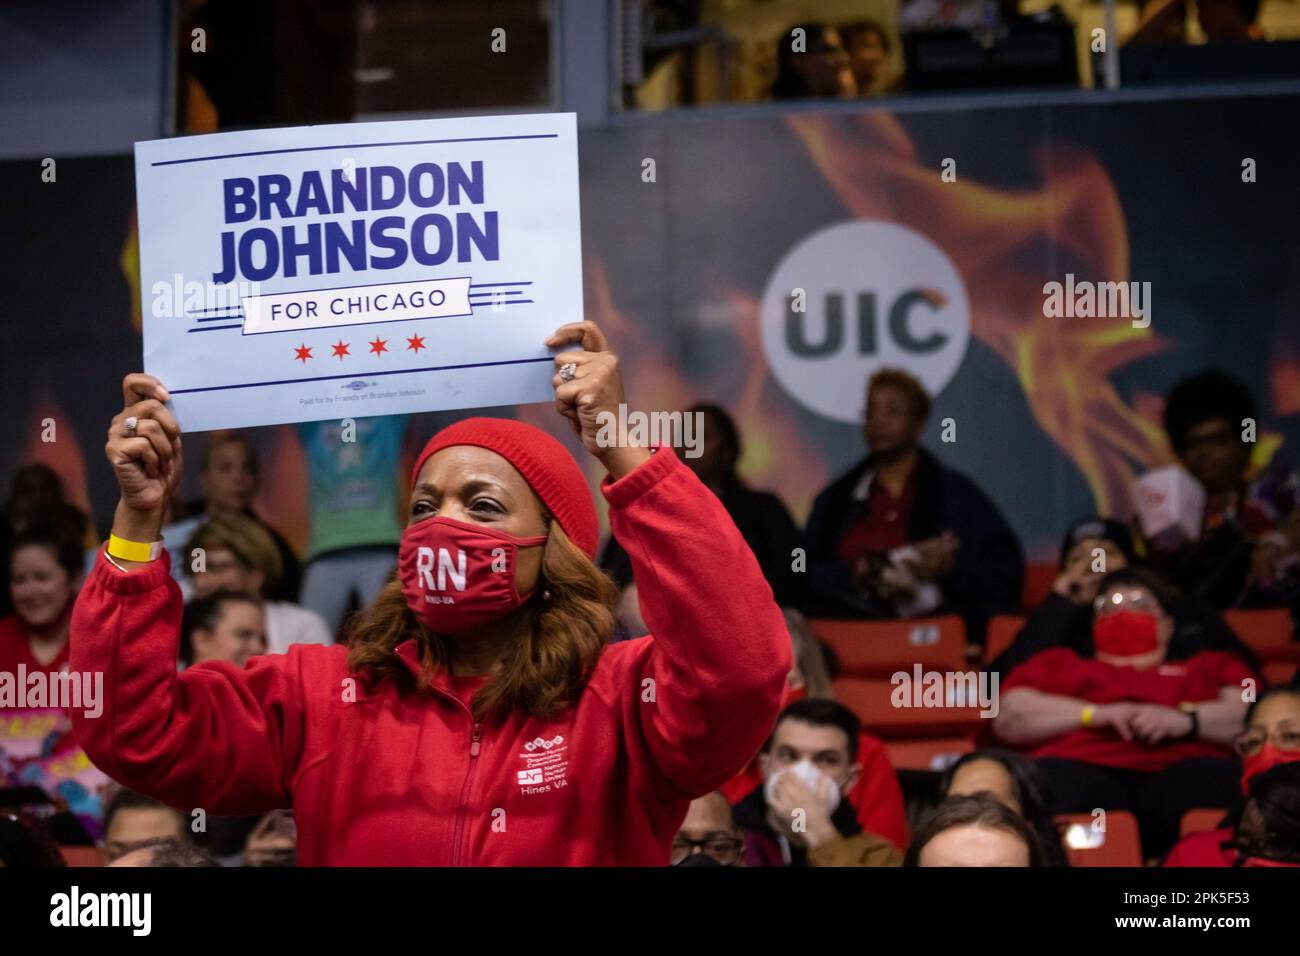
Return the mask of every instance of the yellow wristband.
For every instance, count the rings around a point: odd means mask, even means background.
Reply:
[[[1093,720],[1096,712],[1096,707],[1092,705],[1088,705],[1083,708],[1080,715],[1080,726],[1087,727],[1091,726]]]
[[[107,549],[109,555],[128,561],[139,563],[145,563],[156,559],[161,551],[161,542],[145,543],[132,541],[118,537],[110,533]]]

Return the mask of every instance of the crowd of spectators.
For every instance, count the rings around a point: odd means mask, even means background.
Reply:
[[[926,794],[905,793],[884,744],[835,693],[836,661],[816,636],[817,619],[898,620],[957,615],[977,652],[991,616],[1020,609],[1025,560],[1017,537],[991,497],[920,444],[932,399],[910,373],[886,368],[867,383],[863,458],[819,493],[802,530],[776,495],[751,488],[739,474],[743,436],[720,405],[696,405],[706,436],[701,456],[682,458],[731,514],[783,608],[794,652],[785,705],[759,754],[724,787],[693,802],[671,850],[678,865],[815,866],[1067,865],[1058,815],[1123,810],[1137,818],[1144,858],[1169,865],[1300,864],[1300,689],[1292,678],[1265,685],[1258,660],[1220,616],[1230,609],[1299,606],[1300,526],[1295,472],[1254,460],[1242,423],[1258,416],[1247,386],[1222,371],[1207,371],[1180,382],[1167,397],[1163,423],[1181,467],[1205,492],[1200,534],[1171,547],[1148,539],[1141,522],[1126,515],[1086,516],[1065,529],[1055,583],[1011,645],[984,665],[1001,680],[999,710],[967,753],[928,780]],[[313,467],[313,550],[305,567],[284,536],[253,510],[261,473],[254,443],[244,434],[218,434],[208,444],[200,469],[201,501],[179,508],[165,531],[173,573],[186,595],[177,668],[284,652],[293,644],[347,641],[347,606],[364,606],[392,575],[399,503],[387,479],[400,447],[403,423],[374,420],[357,449],[345,448],[328,424],[303,428]],[[294,822],[288,811],[249,818],[195,818],[119,787],[41,776],[51,760],[77,747],[62,724],[33,724],[33,714],[0,711],[6,730],[0,751],[8,786],[0,800],[0,855],[8,866],[59,861],[51,836],[53,821],[69,814],[111,865],[288,865],[294,861]],[[0,619],[0,671],[55,674],[67,666],[69,621],[93,537],[90,520],[68,501],[53,470],[35,464],[16,470],[0,523],[6,616]],[[607,541],[600,562],[623,594],[618,640],[643,634],[631,565],[617,541]],[[1220,826],[1179,841],[1179,823],[1187,810],[1222,808]],[[314,576],[328,582],[321,607],[305,598]],[[33,811],[31,789],[47,798]]]

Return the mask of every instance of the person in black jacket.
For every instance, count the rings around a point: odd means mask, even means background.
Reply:
[[[882,369],[868,383],[864,435],[871,454],[817,496],[806,529],[808,573],[806,608],[810,616],[891,618],[948,612],[962,614],[973,636],[981,634],[987,617],[1017,607],[1023,576],[1023,555],[1016,537],[992,501],[966,476],[947,468],[919,445],[932,400],[916,377],[897,369]]]
[[[993,662],[990,668],[1004,676],[1037,653],[1055,647],[1069,647],[1085,658],[1093,656],[1093,604],[1101,581],[1109,573],[1135,565],[1143,575],[1151,573],[1138,562],[1133,532],[1126,524],[1110,519],[1088,517],[1075,522],[1067,532],[1061,548],[1060,571],[1049,597],[1030,616],[1010,647]],[[1200,651],[1213,650],[1231,653],[1258,670],[1258,660],[1222,619],[1216,609],[1199,597],[1171,590],[1169,599],[1176,628],[1167,655],[1170,660],[1182,660]]]
[[[700,455],[694,459],[682,453],[685,449],[675,449],[684,462],[719,499],[756,557],[778,605],[797,606],[802,594],[801,575],[795,571],[796,552],[803,544],[800,532],[783,503],[772,493],[750,489],[735,471],[743,450],[738,429],[728,413],[718,405],[698,404],[685,411],[686,415],[701,415],[702,446]],[[632,582],[631,564],[626,553],[611,536],[602,552],[599,563],[622,591]]]

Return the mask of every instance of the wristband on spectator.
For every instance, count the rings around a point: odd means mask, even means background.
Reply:
[[[162,549],[162,542],[145,543],[132,541],[118,537],[110,533],[108,544],[106,549],[107,555],[136,563],[146,563],[159,557]]]
[[[1093,705],[1087,705],[1082,710],[1080,716],[1080,724],[1084,727],[1090,727],[1093,721],[1097,708]]]

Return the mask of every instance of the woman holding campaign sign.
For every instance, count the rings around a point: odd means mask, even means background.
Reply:
[[[692,799],[716,789],[757,751],[776,716],[791,657],[783,621],[754,558],[720,504],[673,454],[640,447],[602,447],[597,440],[599,417],[625,403],[618,363],[595,324],[562,326],[545,344],[556,349],[555,403],[608,473],[602,484],[614,534],[631,557],[651,637],[610,645],[615,592],[593,563],[599,526],[590,493],[577,463],[553,437],[520,422],[473,417],[432,437],[414,467],[410,518],[398,551],[398,574],[354,631],[349,646],[294,646],[287,655],[256,656],[243,668],[213,662],[175,673],[181,600],[155,542],[180,471],[181,437],[162,382],[139,373],[124,380],[125,407],[110,426],[107,454],[122,490],[112,534],[77,603],[72,625],[72,667],[104,673],[106,703],[101,720],[77,719],[77,734],[94,762],[120,782],[184,809],[239,815],[292,806],[297,820],[299,861],[306,865],[666,865],[673,836]]]

